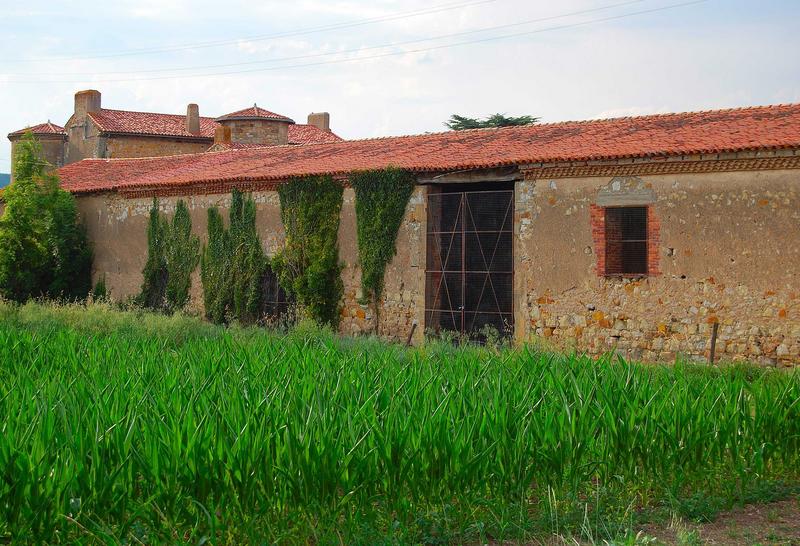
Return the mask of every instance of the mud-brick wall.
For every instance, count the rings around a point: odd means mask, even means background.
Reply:
[[[800,170],[644,176],[630,179],[572,178],[527,180],[516,183],[515,305],[517,340],[532,340],[561,348],[573,348],[595,354],[614,350],[628,357],[652,361],[671,361],[678,355],[700,360],[708,357],[713,322],[719,322],[718,360],[749,360],[768,365],[792,365],[800,362]],[[592,208],[600,195],[630,192],[652,194],[651,215],[659,230],[656,255],[659,273],[638,279],[606,278],[598,268],[597,241],[593,239]]]
[[[95,251],[93,277],[95,282],[104,275],[112,297],[117,300],[124,300],[138,294],[147,252],[146,230],[152,198],[124,198],[114,194],[78,197],[77,201]],[[412,195],[397,240],[397,255],[387,268],[385,291],[379,314],[380,334],[388,338],[405,340],[415,319],[421,326],[416,330],[415,341],[422,340],[422,315],[424,292],[424,190],[420,186]],[[347,188],[344,193],[339,234],[340,258],[343,264],[344,295],[340,331],[347,334],[373,333],[375,328],[375,313],[371,305],[358,304],[361,294],[358,261],[354,192]],[[277,191],[260,191],[252,194],[257,210],[257,229],[267,254],[271,256],[279,249],[284,239],[284,231],[280,216],[280,204]],[[190,211],[193,230],[205,244],[207,237],[207,215],[209,207],[218,206],[227,223],[231,194],[183,196]],[[193,278],[189,310],[198,314],[202,313],[202,290],[198,269]],[[180,197],[161,197],[159,201],[161,212],[171,216]]]

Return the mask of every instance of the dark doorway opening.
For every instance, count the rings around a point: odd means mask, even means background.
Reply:
[[[426,284],[426,329],[431,333],[453,332],[480,343],[485,341],[490,334],[509,338],[513,333],[513,261],[514,190],[513,183],[472,184],[431,186],[428,197]]]

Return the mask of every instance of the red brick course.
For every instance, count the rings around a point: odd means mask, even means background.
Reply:
[[[606,219],[605,208],[592,204],[589,211],[594,249],[596,256],[595,271],[598,276],[603,277],[608,276],[610,271],[617,271],[621,268],[619,263],[607,263],[607,252]],[[657,276],[661,274],[660,265],[660,221],[656,214],[654,205],[647,205],[647,276]],[[621,252],[613,252],[610,259],[621,259]]]

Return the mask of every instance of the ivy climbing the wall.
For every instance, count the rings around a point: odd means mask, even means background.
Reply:
[[[150,213],[147,232],[148,246],[148,256],[143,272],[143,283],[136,303],[148,309],[170,312],[183,309],[188,302],[191,283],[191,275],[197,266],[200,258],[200,242],[198,237],[191,234],[191,218],[184,200],[179,200],[171,223],[159,213],[158,199],[154,198]]]
[[[355,193],[355,203],[357,222],[358,249],[361,272],[361,282],[363,297],[362,303],[371,302],[378,318],[380,299],[383,291],[385,269],[396,253],[396,240],[408,201],[413,191],[415,179],[411,173],[397,168],[390,167],[386,169],[359,172],[352,175],[350,181]],[[376,331],[379,326],[376,319]]]
[[[335,328],[338,324],[340,303],[343,294],[342,267],[339,261],[338,233],[342,200],[343,187],[329,176],[295,178],[281,185],[278,190],[281,208],[281,217],[286,234],[284,246],[273,259],[272,264],[282,287],[293,296],[303,311],[319,324],[328,325]]]
[[[256,210],[253,198],[233,189],[229,219],[230,228],[226,229],[221,215],[217,208],[210,208],[208,212],[208,243],[203,252],[201,263],[201,276],[203,288],[206,317],[214,323],[226,323],[234,320],[244,324],[253,324],[264,318],[265,310],[264,278],[271,273],[269,264],[256,229]]]

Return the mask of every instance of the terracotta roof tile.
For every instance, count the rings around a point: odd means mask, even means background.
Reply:
[[[104,160],[88,159],[64,167],[59,170],[65,188],[74,192],[129,190],[171,189],[198,184],[280,180],[295,176],[323,174],[343,174],[357,170],[381,168],[391,165],[417,172],[486,168],[517,164],[714,153],[800,147],[800,104],[700,112],[546,124],[498,129],[487,129],[350,141],[304,146],[278,146],[156,158]]]
[[[297,124],[293,124],[288,126],[288,138],[289,144],[295,144],[300,145],[307,144],[330,143],[339,142],[344,140],[334,133],[329,131],[325,131],[313,125]]]
[[[189,133],[185,127],[185,116],[168,114],[103,109],[89,114],[102,132],[142,135],[171,136],[182,138],[205,138],[213,141],[216,124],[214,117],[200,117],[200,134]],[[326,142],[336,142],[343,139],[334,134],[310,125],[293,124],[289,125],[288,136],[289,144],[306,144]],[[24,130],[11,134],[23,133]],[[58,128],[63,132],[64,128]]]
[[[12,132],[7,136],[9,137],[22,135],[29,131],[36,135],[41,135],[54,134],[67,136],[64,128],[48,121],[48,122],[29,127]]]
[[[254,106],[224,115],[216,119],[216,121],[220,121],[238,119],[265,119],[283,121],[294,123],[292,119],[282,115],[258,107],[255,103]]]
[[[167,136],[190,138],[213,138],[215,126],[214,118],[200,117],[200,134],[192,133],[186,130],[186,115],[180,115],[105,109],[94,112],[89,112],[89,116],[102,132],[133,134]]]

